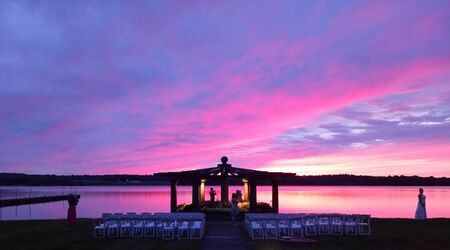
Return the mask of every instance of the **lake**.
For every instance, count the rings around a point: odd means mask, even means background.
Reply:
[[[346,186],[280,186],[279,191],[280,213],[294,213],[298,212],[309,213],[317,212],[334,213],[366,213],[378,218],[413,218],[417,203],[418,187],[380,187]],[[58,195],[76,192],[82,196],[76,210],[79,218],[91,218],[100,217],[103,212],[170,212],[170,188],[166,186],[90,186],[64,187],[56,186],[46,187],[0,187],[0,199],[48,195]],[[45,219],[60,219],[66,217],[68,204],[62,201],[52,203],[0,208],[0,220]],[[427,198],[427,212],[429,218],[443,217],[450,218],[450,187],[424,187]],[[185,186],[177,186],[178,203],[191,202],[191,187]],[[258,186],[257,201],[271,203],[271,186]],[[230,194],[237,189],[243,190],[242,186],[230,186]],[[214,187],[218,193],[216,197],[220,197],[220,187]],[[206,200],[210,196],[206,193]],[[208,185],[205,190],[210,190]]]

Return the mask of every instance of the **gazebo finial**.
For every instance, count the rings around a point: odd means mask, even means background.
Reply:
[[[228,161],[228,157],[226,156],[222,156],[221,158],[221,162],[224,164],[226,164]]]
[[[231,169],[231,164],[228,164],[228,157],[226,156],[222,156],[221,159],[222,164],[218,164],[218,168],[220,168],[221,175],[224,177],[227,177],[229,175],[230,167]]]

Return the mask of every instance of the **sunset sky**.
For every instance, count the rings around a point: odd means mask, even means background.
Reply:
[[[295,172],[301,175],[334,174],[450,176],[450,1],[391,1],[64,1],[26,1],[0,0],[0,172],[17,172],[43,174],[110,174],[114,173],[149,174],[156,172],[194,169],[215,166],[222,155],[227,155],[234,167]]]

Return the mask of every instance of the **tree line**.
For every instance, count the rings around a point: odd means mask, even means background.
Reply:
[[[168,180],[152,175],[127,175],[123,174],[107,175],[33,175],[17,173],[0,173],[0,185],[7,186],[13,185],[18,186],[74,186],[78,185],[83,186],[106,185],[168,185]],[[347,185],[370,186],[450,186],[450,178],[442,177],[436,177],[402,176],[374,176],[350,175],[344,174],[342,175],[297,176],[288,178],[281,181],[279,185],[326,185]],[[230,185],[242,185],[241,180],[230,180]],[[221,185],[216,181],[208,181],[207,185]],[[190,185],[189,181],[180,181],[178,185]],[[269,181],[266,183],[258,183],[262,185],[270,185]]]

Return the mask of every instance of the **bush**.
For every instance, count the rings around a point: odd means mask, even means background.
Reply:
[[[220,201],[215,201],[213,202],[209,201],[205,201],[202,205],[203,207],[208,208],[218,208],[220,204]]]
[[[202,203],[200,207],[203,208],[231,208],[231,203],[229,202],[221,203],[223,202],[217,201],[212,202],[210,201],[206,201]]]
[[[258,212],[269,213],[267,212],[272,212],[272,207],[267,203],[263,202],[259,202],[258,204],[257,202],[257,210]]]
[[[192,203],[182,203],[184,204],[179,204],[177,207],[177,211],[180,212],[191,212],[193,211],[193,207]]]

